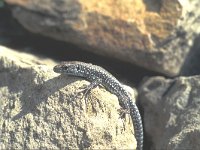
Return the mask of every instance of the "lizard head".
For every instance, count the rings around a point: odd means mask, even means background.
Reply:
[[[82,76],[82,69],[81,69],[83,65],[83,62],[75,61],[68,61],[66,62],[62,62],[61,64],[57,65],[53,68],[54,72],[59,73],[65,74],[69,75]],[[85,62],[84,64],[86,64]]]

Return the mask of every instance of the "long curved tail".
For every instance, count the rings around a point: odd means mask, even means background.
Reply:
[[[139,112],[138,108],[130,99],[129,103],[130,109],[130,113],[131,117],[134,127],[134,131],[137,142],[137,150],[142,150],[143,148],[143,128],[141,116]]]

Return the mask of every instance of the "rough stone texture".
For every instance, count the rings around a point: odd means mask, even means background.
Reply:
[[[140,88],[138,94],[140,103],[142,107],[144,114],[144,126],[146,133],[146,142],[152,142],[152,146],[147,149],[156,150],[164,149],[169,150],[180,150],[184,149],[193,150],[198,150],[200,147],[200,143],[199,139],[200,135],[200,89],[200,76],[193,76],[191,77],[180,77],[172,80],[161,77],[153,77],[144,82]]]
[[[200,31],[199,19],[200,11],[200,5],[199,0],[164,0],[160,1],[152,0],[119,0],[121,1],[111,0],[102,1],[94,0],[61,0],[57,1],[53,0],[4,0],[9,4],[13,5],[12,10],[14,16],[24,27],[30,31],[54,38],[59,40],[72,42],[93,52],[107,56],[113,57],[145,67],[149,69],[164,73],[171,76],[178,74],[191,47],[195,38]]]
[[[50,60],[36,57],[26,54],[12,51],[4,47],[0,47],[0,130],[0,149],[37,149],[41,148],[54,149],[64,149],[62,148],[79,149],[87,148],[96,149],[105,149],[109,148],[132,149],[136,147],[136,142],[133,133],[133,129],[131,120],[127,115],[125,120],[121,119],[118,110],[120,107],[116,96],[109,93],[103,88],[98,87],[91,91],[87,106],[83,98],[73,99],[73,95],[82,86],[90,83],[82,79],[55,74],[52,69],[55,63]]]

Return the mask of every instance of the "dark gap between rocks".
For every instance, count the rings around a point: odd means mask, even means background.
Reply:
[[[200,35],[194,39],[194,41],[193,45],[190,50],[186,58],[182,68],[181,71],[180,75],[187,76],[195,75],[199,75],[200,73],[200,43],[199,45],[200,39]]]

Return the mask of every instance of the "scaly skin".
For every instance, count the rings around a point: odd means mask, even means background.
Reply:
[[[82,77],[91,82],[90,86],[87,88],[91,89],[98,85],[102,85],[109,91],[113,94],[114,94],[118,97],[119,103],[124,109],[129,110],[134,127],[135,135],[137,142],[137,150],[142,150],[143,148],[143,129],[141,117],[138,109],[135,103],[132,101],[130,96],[126,90],[120,82],[112,75],[109,72],[102,68],[98,66],[87,63],[76,61],[70,61],[68,62],[63,62],[60,64],[54,67],[54,72],[55,72],[68,75]]]

